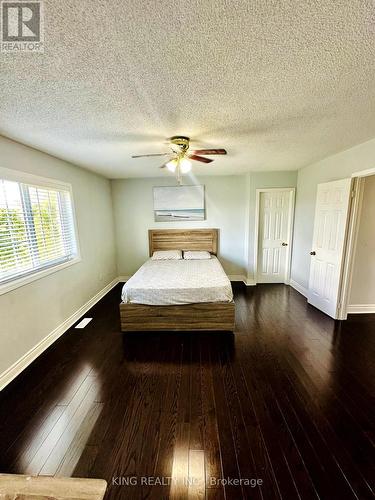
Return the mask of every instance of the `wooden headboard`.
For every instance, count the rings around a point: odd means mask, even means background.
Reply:
[[[153,252],[159,250],[204,250],[216,255],[218,250],[218,229],[156,229],[158,230],[151,229],[149,232],[149,253],[152,257]]]

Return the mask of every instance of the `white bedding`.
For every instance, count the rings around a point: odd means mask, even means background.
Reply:
[[[122,301],[127,303],[154,305],[167,305],[209,302],[231,302],[233,298],[231,284],[220,263],[214,255],[211,259],[203,260],[161,260],[157,261],[149,259],[125,284],[122,291]]]

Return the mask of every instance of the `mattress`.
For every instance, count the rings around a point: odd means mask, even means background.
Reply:
[[[148,260],[125,284],[122,291],[122,302],[127,303],[154,305],[172,305],[211,302],[231,302],[233,298],[231,284],[220,263],[216,257],[212,255],[212,259],[202,260]]]

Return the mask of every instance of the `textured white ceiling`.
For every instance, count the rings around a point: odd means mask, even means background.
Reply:
[[[45,54],[0,54],[0,133],[6,136],[103,174],[110,178],[168,175],[157,168],[163,162],[158,159],[131,159],[130,154],[165,151],[164,138],[179,133],[191,136],[198,146],[226,147],[229,156],[217,158],[210,166],[194,163],[194,172],[198,174],[226,174],[257,170],[296,169],[335,152],[375,137],[375,2],[371,0],[164,0],[160,2],[153,0],[45,0]]]

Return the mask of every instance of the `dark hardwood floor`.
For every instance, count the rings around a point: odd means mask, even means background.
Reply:
[[[335,322],[307,304],[304,298],[285,285],[263,285],[247,288],[237,283],[235,290],[237,324],[236,333],[148,333],[120,334],[118,309],[120,285],[111,292],[87,314],[94,319],[84,330],[71,329],[0,394],[0,472],[8,472],[105,478],[108,482],[107,499],[174,498],[242,499],[367,499],[374,498],[374,406],[375,316],[353,316],[346,322]],[[253,486],[258,479],[263,484]]]

